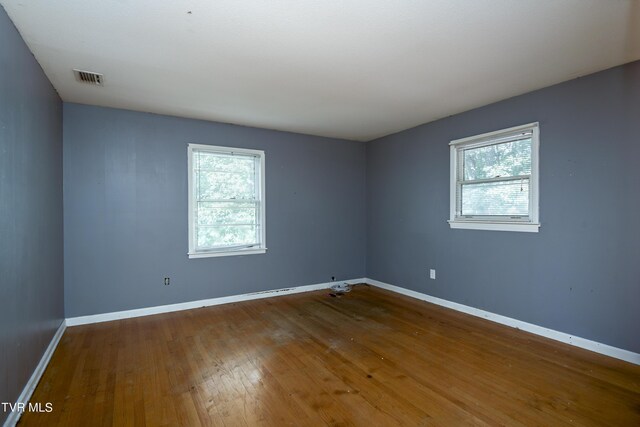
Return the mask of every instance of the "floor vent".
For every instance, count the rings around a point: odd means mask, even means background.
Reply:
[[[81,82],[100,86],[104,86],[104,77],[102,74],[93,72],[74,69],[73,71],[75,75],[77,80]]]

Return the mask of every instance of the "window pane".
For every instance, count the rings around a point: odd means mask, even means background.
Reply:
[[[471,180],[526,175],[531,175],[531,146],[532,140],[530,138],[520,140],[497,144],[476,148],[464,150],[464,166],[463,177],[464,181]]]
[[[253,173],[254,163],[254,158],[249,156],[224,154],[211,152],[195,151],[195,157],[194,168],[199,169],[205,169],[218,171],[237,172]]]
[[[214,225],[237,224],[255,224],[257,221],[257,209],[255,203],[214,202],[197,202],[196,220],[196,224],[201,225]]]
[[[196,228],[197,234],[197,249],[209,249],[226,246],[234,246],[258,244],[257,231],[256,225],[241,226],[221,225],[219,226],[199,226]]]
[[[463,184],[461,198],[461,215],[498,215],[527,216],[529,213],[529,179],[516,180],[503,182],[495,182],[472,184]]]
[[[251,200],[255,198],[255,191],[256,181],[254,172],[221,172],[204,169],[206,170],[196,170],[197,196],[197,200],[205,201],[210,200],[230,199]]]

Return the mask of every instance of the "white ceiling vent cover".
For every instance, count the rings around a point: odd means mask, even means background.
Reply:
[[[98,73],[94,72],[75,69],[73,69],[76,79],[80,82],[97,85],[100,86],[104,86],[104,78],[103,74]]]

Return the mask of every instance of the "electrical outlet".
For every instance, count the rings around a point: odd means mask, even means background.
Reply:
[[[164,285],[166,286],[170,285],[170,279],[169,277],[165,277],[164,280]]]
[[[430,277],[430,279],[431,279],[435,280],[436,278],[436,270],[434,269],[430,269],[429,273]]]

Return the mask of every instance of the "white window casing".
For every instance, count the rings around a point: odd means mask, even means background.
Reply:
[[[539,218],[539,126],[537,122],[456,140],[450,142],[450,217],[448,223],[452,229],[463,229],[532,232],[538,232],[540,227]],[[512,144],[522,143],[526,147],[530,139],[530,169],[520,166],[521,171],[516,174],[506,172],[494,176],[466,177],[465,156],[483,149],[494,146],[494,150]],[[475,203],[471,196],[463,199],[464,191],[483,187],[487,192],[487,196],[482,201],[481,192],[477,192]],[[505,171],[505,167],[498,160],[484,169]],[[501,194],[503,203],[490,203],[489,194]],[[520,160],[513,156],[510,161]],[[513,203],[508,205],[510,195]],[[480,204],[492,206],[479,207]],[[512,194],[508,194],[510,186]],[[524,191],[526,187],[528,196]],[[529,159],[525,158],[527,164]]]
[[[261,254],[266,253],[265,172],[265,151],[258,150],[195,144],[188,144],[188,258],[201,258],[240,255]],[[218,169],[214,166],[203,167],[201,159],[205,158],[212,165],[223,165],[223,169]],[[236,235],[230,231],[244,228],[244,234]]]

